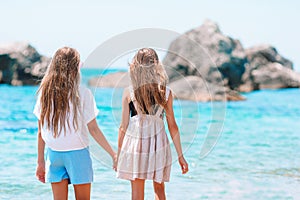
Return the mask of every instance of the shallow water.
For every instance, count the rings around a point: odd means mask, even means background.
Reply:
[[[245,95],[248,100],[239,102],[229,102],[222,104],[226,109],[223,130],[214,148],[207,156],[203,157],[200,153],[206,138],[210,140],[211,132],[207,132],[212,124],[222,122],[222,117],[215,120],[212,115],[214,109],[218,109],[220,105],[208,103],[199,103],[176,100],[174,103],[176,119],[180,127],[183,147],[191,171],[186,175],[181,175],[179,166],[175,158],[172,168],[171,181],[165,185],[168,199],[300,199],[300,102],[300,89],[285,89],[283,90],[268,90],[253,92]],[[51,199],[51,188],[49,184],[42,184],[35,179],[37,121],[32,112],[35,101],[36,86],[15,87],[0,85],[0,199]],[[91,141],[91,151],[93,158],[95,181],[92,187],[92,199],[130,199],[130,185],[128,181],[115,179],[115,172],[111,170],[110,161],[107,155]],[[116,148],[118,125],[120,118],[120,101],[122,90],[118,89],[97,89],[91,88],[95,96],[100,113],[96,120],[112,145]],[[86,83],[89,76],[99,73],[101,71],[84,69],[82,75],[83,83]],[[146,181],[146,199],[153,199],[152,182]],[[71,186],[70,199],[74,199]],[[217,137],[212,136],[212,143]]]

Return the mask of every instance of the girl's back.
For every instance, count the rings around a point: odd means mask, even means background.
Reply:
[[[79,97],[80,101],[78,108],[78,112],[77,116],[78,126],[77,128],[73,126],[74,109],[74,105],[70,101],[69,104],[70,108],[66,119],[67,121],[63,123],[66,124],[65,128],[57,127],[62,130],[57,137],[53,137],[53,130],[48,128],[47,126],[42,126],[41,129],[42,138],[46,143],[48,147],[54,150],[59,151],[66,151],[82,149],[87,147],[89,143],[88,138],[89,131],[86,124],[98,115],[98,110],[95,103],[93,96],[90,90],[85,87],[81,86],[79,88]],[[34,113],[39,119],[41,114],[41,95],[39,95],[37,102],[34,109]]]
[[[141,110],[137,109],[137,102],[134,94],[133,87],[128,87],[130,99],[129,105],[130,111],[130,117],[128,127],[124,139],[118,162],[118,172],[117,176],[124,179],[133,180],[136,178],[143,179],[149,179],[159,183],[169,181],[170,173],[170,168],[172,160],[171,157],[171,152],[169,142],[165,130],[163,118],[164,109],[160,104],[153,105],[153,111],[151,114],[147,109],[143,114]],[[169,88],[166,88],[165,97],[167,102],[170,91]]]
[[[173,99],[171,91],[166,86],[167,80],[167,76],[163,67],[159,61],[156,51],[150,48],[141,48],[136,54],[130,64],[130,76],[132,87],[124,90],[122,101],[122,121],[119,129],[118,142],[118,158],[117,177],[131,181],[132,199],[144,199],[144,187],[145,179],[153,180],[153,183],[156,199],[165,199],[164,182],[169,180],[172,160],[170,146],[165,130],[163,118],[164,111],[166,114],[166,119],[169,131],[178,155],[178,160],[182,170],[182,174],[188,172],[188,166],[182,154],[179,132],[175,119],[173,109]]]

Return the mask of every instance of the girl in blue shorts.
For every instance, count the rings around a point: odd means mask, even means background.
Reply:
[[[113,167],[116,168],[116,155],[99,128],[95,119],[98,113],[93,95],[89,89],[79,86],[80,82],[80,55],[74,48],[64,47],[57,50],[50,64],[38,90],[38,98],[34,109],[34,113],[38,119],[38,156],[36,173],[37,179],[44,183],[49,181],[52,186],[52,190],[54,199],[68,199],[68,183],[73,184],[76,199],[90,199],[91,183],[93,180],[93,175],[92,164],[88,148],[88,134],[90,133],[100,146],[109,153],[113,160]],[[47,147],[46,156],[44,156],[45,144]]]

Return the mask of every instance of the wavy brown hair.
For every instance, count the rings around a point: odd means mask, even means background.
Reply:
[[[78,127],[77,115],[78,116],[80,102],[79,95],[80,73],[79,71],[80,57],[79,53],[75,49],[67,47],[59,48],[54,55],[38,90],[38,93],[40,93],[41,113],[40,121],[42,126],[46,123],[47,128],[51,130],[54,138],[58,137],[62,130],[62,127],[66,132],[66,121],[69,128],[70,128],[69,119],[70,108],[70,104],[72,104],[73,116],[73,126],[77,131]]]
[[[134,92],[135,99],[139,108],[138,109],[144,114],[155,114],[157,107],[157,105],[162,105],[160,106],[166,107],[166,100],[165,96],[166,92],[167,76],[165,71],[162,65],[159,61],[158,56],[154,49],[150,48],[141,48],[136,54],[130,64],[130,76],[132,85]]]

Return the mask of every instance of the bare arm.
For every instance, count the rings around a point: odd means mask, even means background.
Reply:
[[[89,131],[92,136],[101,147],[114,159],[115,155],[115,153],[114,151],[106,139],[99,127],[96,121],[96,119],[93,119],[87,124],[88,128]]]
[[[183,174],[188,172],[188,165],[184,158],[182,151],[182,148],[180,139],[180,135],[179,130],[177,124],[175,120],[173,108],[173,97],[171,92],[170,92],[167,104],[166,113],[166,117],[168,125],[168,128],[172,139],[175,146],[176,151],[178,156],[179,163],[182,169],[182,172]]]
[[[127,88],[125,89],[124,90],[122,100],[122,118],[121,123],[119,128],[118,141],[118,155],[119,155],[122,145],[125,134],[128,126],[129,120],[129,92]]]
[[[45,183],[45,164],[44,155],[45,143],[43,139],[42,140],[41,131],[41,125],[39,120],[38,125],[37,143],[37,161],[36,176],[38,179],[40,181],[44,183]]]

